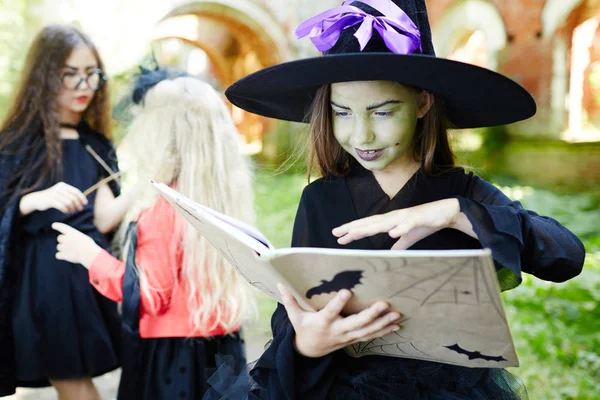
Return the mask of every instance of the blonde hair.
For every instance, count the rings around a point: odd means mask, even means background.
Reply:
[[[133,121],[123,142],[124,149],[130,156],[129,171],[141,182],[157,181],[171,184],[182,194],[201,204],[249,223],[254,224],[253,193],[249,161],[240,152],[241,138],[220,95],[208,84],[196,78],[182,77],[171,80],[163,80],[147,92],[143,104]],[[220,326],[231,333],[241,324],[243,317],[255,311],[253,290],[235,270],[186,220],[179,232],[174,232],[174,240],[182,240],[183,258],[182,269],[176,277],[189,287],[188,307],[191,326],[202,335]],[[130,222],[138,219],[142,211],[154,206],[158,198],[158,192],[149,184],[144,186],[122,223],[122,231]],[[141,267],[139,273],[142,291],[148,294],[151,289]]]

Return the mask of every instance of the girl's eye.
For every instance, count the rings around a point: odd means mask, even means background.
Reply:
[[[345,111],[334,111],[334,116],[337,117],[347,117],[351,114],[349,112]]]
[[[374,114],[376,117],[389,117],[393,115],[393,112],[391,111],[378,111],[374,112]]]

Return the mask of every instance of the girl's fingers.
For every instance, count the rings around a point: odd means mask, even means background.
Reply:
[[[77,199],[77,201],[83,205],[87,204],[89,202],[88,201],[85,195],[78,189],[74,187],[70,186],[69,189],[70,189],[70,193]]]
[[[382,302],[378,302],[360,312],[337,321],[336,328],[343,334],[360,329],[370,324],[380,316],[385,311],[389,309],[389,304]]]
[[[380,218],[369,217],[362,220],[358,220],[342,226],[344,229],[333,229],[334,235],[338,237],[338,243],[343,244],[347,244],[353,241],[372,236],[381,233],[389,232],[398,226],[402,222],[399,216],[389,213],[378,216]]]
[[[412,224],[406,223],[397,225],[396,226],[389,230],[389,236],[392,238],[398,238],[410,232],[413,228]]]
[[[353,241],[359,240],[366,237],[370,237],[375,235],[379,233],[385,233],[389,231],[396,226],[393,222],[382,222],[359,228],[355,228],[351,229],[348,233],[338,238],[338,243],[344,245],[349,243]]]
[[[76,211],[76,205],[75,198],[70,195],[71,194],[65,193],[60,193],[58,194],[57,195],[57,200],[67,211],[69,213]]]
[[[404,250],[409,248],[417,242],[427,237],[436,232],[438,229],[427,227],[419,227],[412,229],[405,234],[402,234],[399,239],[392,247],[393,250]],[[391,235],[391,233],[390,236],[395,237]]]
[[[56,222],[51,225],[53,229],[65,235],[76,233],[81,233],[81,232],[74,228],[68,225],[63,223]]]
[[[77,195],[78,194],[68,191],[70,192],[61,193],[62,199],[67,202],[67,203],[73,211],[75,210],[79,210],[83,209],[83,204],[81,200]]]
[[[345,235],[349,232],[353,230],[357,229],[370,224],[377,223],[380,219],[381,215],[377,215],[368,217],[356,220],[342,225],[333,229],[332,232],[334,236],[339,237]]]
[[[370,337],[377,337],[376,335],[381,331],[386,329],[389,325],[394,325],[398,322],[400,318],[400,314],[396,312],[390,312],[379,318],[370,324],[360,329],[355,330],[351,331],[346,334],[347,339],[352,342],[361,341],[365,338]]]
[[[63,223],[56,222],[51,225],[52,229],[53,229],[63,234],[66,234],[69,230],[70,227],[67,225]]]
[[[284,285],[279,283],[277,287],[281,294],[282,298],[283,304],[293,325],[296,325],[300,317],[300,313],[305,312],[299,305],[294,297]]]
[[[53,202],[52,207],[66,214],[70,213],[69,212],[69,209],[68,204],[62,201],[61,199],[55,198]]]
[[[356,341],[355,341],[351,343],[362,342],[366,342],[386,335],[401,329],[401,326],[400,326],[396,324],[390,324],[384,328],[370,335],[366,336],[363,337]]]
[[[327,305],[319,312],[325,316],[327,320],[332,321],[336,320],[339,316],[345,306],[348,302],[352,295],[352,294],[349,290],[345,289],[339,291],[335,297],[329,301]]]
[[[409,241],[403,236],[399,238],[399,240],[394,243],[391,249],[392,250],[405,250],[409,248],[414,244]]]
[[[78,189],[66,184],[60,187],[55,193],[56,198],[59,198],[63,203],[68,205],[69,212],[73,212],[76,210],[81,210],[86,203],[87,205],[87,199],[83,195]]]

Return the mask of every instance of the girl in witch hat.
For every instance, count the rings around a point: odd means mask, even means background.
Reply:
[[[130,159],[132,173],[143,185],[138,198],[133,203],[122,225],[124,252],[124,261],[114,258],[79,231],[63,224],[52,225],[59,233],[56,258],[83,265],[89,272],[89,281],[103,296],[123,303],[123,362],[118,398],[124,400],[199,400],[212,388],[209,379],[218,369],[237,375],[247,371],[244,345],[239,331],[243,317],[253,310],[253,294],[250,287],[235,270],[159,193],[150,183],[151,179],[168,183],[182,194],[210,207],[250,223],[255,219],[250,164],[240,150],[240,136],[221,97],[209,84],[175,69],[161,68],[153,71],[143,70],[136,80],[131,100],[138,108],[123,142]],[[234,388],[247,393],[247,384]],[[239,399],[236,393],[229,391],[232,399]]]
[[[79,30],[69,26],[51,25],[42,29],[34,40],[27,57],[20,85],[0,130],[0,396],[14,393],[15,386],[32,387],[54,385],[60,399],[99,399],[98,393],[90,378],[118,368],[120,364],[120,337],[117,304],[101,296],[88,282],[87,273],[72,268],[68,263],[55,259],[56,232],[51,229],[51,224],[58,221],[69,224],[86,233],[100,246],[108,249],[111,232],[119,224],[132,198],[129,193],[121,195],[117,179],[118,169],[116,155],[110,137],[108,88],[101,58],[91,40]]]
[[[366,249],[491,249],[503,291],[519,285],[522,271],[550,281],[563,282],[581,273],[585,253],[580,240],[553,219],[539,216],[506,197],[499,189],[457,166],[448,141],[447,127],[466,128],[508,124],[531,117],[537,108],[528,91],[506,77],[479,67],[435,57],[424,0],[350,0],[303,23],[297,30],[298,36],[308,36],[324,55],[320,57],[295,61],[266,68],[236,82],[225,92],[231,102],[243,109],[269,117],[309,123],[311,139],[310,170],[316,167],[323,177],[304,188],[293,231],[293,246]],[[507,371],[497,368],[470,368],[414,359],[377,356],[350,358],[340,349],[351,344],[402,331],[400,313],[388,311],[388,305],[378,303],[356,315],[342,317],[340,313],[352,294],[342,289],[320,312],[303,311],[285,287],[280,287],[284,304],[279,304],[272,318],[273,341],[250,373],[254,381],[253,397],[275,399],[514,399],[526,397],[526,391]]]

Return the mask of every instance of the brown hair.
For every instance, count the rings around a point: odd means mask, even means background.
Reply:
[[[20,81],[11,106],[0,128],[0,156],[13,155],[17,146],[25,157],[25,161],[4,190],[13,190],[17,187],[22,187],[20,192],[16,196],[32,192],[44,184],[60,178],[62,174],[62,148],[60,136],[60,123],[58,97],[62,88],[61,73],[67,59],[76,47],[83,45],[89,48],[96,58],[99,68],[103,70],[103,63],[92,41],[76,28],[58,25],[50,25],[43,28],[36,36],[28,52]],[[95,94],[83,117],[92,128],[110,139],[108,86],[104,84]]]
[[[311,149],[308,160],[308,167],[309,175],[316,168],[322,176],[332,175],[337,176],[345,176],[356,161],[350,154],[345,151],[337,141],[333,133],[332,116],[330,102],[331,84],[320,87],[317,91],[310,112],[310,125]],[[441,168],[450,168],[455,166],[455,158],[450,146],[447,132],[448,126],[443,100],[438,96],[434,95],[434,101],[432,106],[425,116],[418,121],[412,145],[414,158],[419,161],[426,173],[432,174]]]

